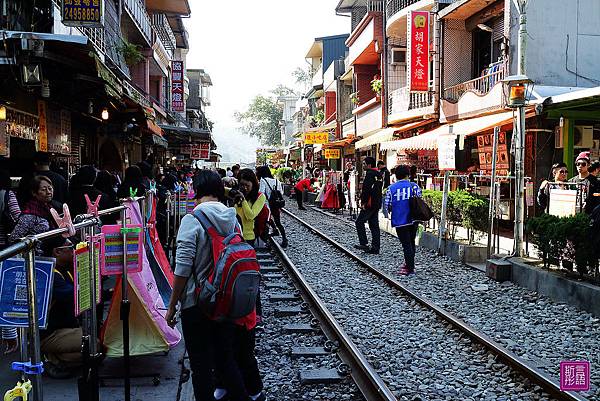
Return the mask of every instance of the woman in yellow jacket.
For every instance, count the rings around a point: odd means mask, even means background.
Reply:
[[[236,210],[242,226],[242,230],[243,238],[254,247],[256,241],[255,228],[255,221],[263,209],[267,201],[266,196],[259,192],[259,182],[254,172],[250,169],[244,169],[240,171],[238,176],[240,193],[236,197]]]

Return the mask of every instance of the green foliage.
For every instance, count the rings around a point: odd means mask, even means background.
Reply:
[[[381,79],[375,79],[371,81],[371,87],[373,91],[374,92],[378,95],[380,95],[382,90],[383,82]]]
[[[561,218],[546,214],[529,219],[526,227],[530,236],[541,252],[546,266],[550,264],[558,264],[561,260],[564,266],[569,266],[574,262],[581,276],[592,272],[592,262],[594,255],[594,234],[592,230],[590,217],[582,212],[574,216]]]
[[[359,104],[360,100],[359,96],[359,92],[357,91],[358,92],[354,92],[349,95],[350,100],[352,104],[357,105]]]
[[[324,121],[325,117],[324,112],[323,110],[318,110],[315,115],[313,120],[318,124],[320,124]]]
[[[259,95],[252,100],[247,110],[242,113],[236,112],[235,117],[238,122],[242,124],[241,128],[243,132],[251,136],[257,137],[264,146],[277,146],[281,144],[281,133],[279,125],[283,111],[280,105],[272,98]]]
[[[446,217],[451,238],[455,237],[456,230],[458,226],[468,229],[470,233],[469,241],[472,242],[474,232],[487,232],[488,224],[489,201],[485,198],[474,195],[466,191],[459,190],[450,192],[449,191]],[[432,190],[424,190],[422,195],[425,202],[429,205],[433,212],[438,225],[442,210],[443,192]]]
[[[283,182],[285,181],[283,175],[286,171],[290,171],[293,170],[289,167],[282,167],[272,170],[273,176],[281,182]]]
[[[129,66],[132,66],[137,64],[144,60],[144,57],[141,51],[141,47],[137,45],[131,43],[124,39],[122,45],[118,47],[117,51],[122,54],[126,64]]]

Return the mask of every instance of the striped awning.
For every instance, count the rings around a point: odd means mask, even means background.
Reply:
[[[391,141],[393,138],[394,133],[398,128],[386,128],[380,130],[364,139],[359,140],[355,145],[355,149],[360,149],[367,148],[373,145],[379,144],[384,142]]]

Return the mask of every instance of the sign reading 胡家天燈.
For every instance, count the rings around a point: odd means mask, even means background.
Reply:
[[[324,144],[329,142],[329,133],[327,132],[316,132],[312,133],[308,132],[303,134],[303,141],[305,145],[312,144]]]
[[[103,27],[103,13],[104,9],[103,4],[103,0],[62,0],[61,4],[62,14],[62,23],[67,26]]]
[[[410,92],[427,92],[429,88],[429,45],[430,15],[428,11],[409,11],[407,21],[408,50],[407,55],[409,69],[408,80],[408,84]]]
[[[171,80],[171,96],[172,102],[171,106],[173,112],[181,112],[185,111],[184,98],[184,66],[183,61],[174,60],[172,61]]]

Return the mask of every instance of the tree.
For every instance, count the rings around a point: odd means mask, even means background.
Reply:
[[[284,96],[293,95],[297,95],[296,91],[288,87],[281,84],[278,84],[275,88],[270,91],[270,93],[276,95],[277,97]]]
[[[281,133],[279,124],[283,115],[282,107],[272,98],[259,95],[252,100],[247,110],[242,113],[236,112],[235,117],[242,125],[241,129],[245,133],[251,136],[258,138],[263,145],[268,146],[277,146],[281,144]]]
[[[310,69],[306,68],[298,67],[292,73],[292,77],[295,79],[295,83],[303,88],[303,90],[306,90],[311,82],[312,78],[312,75]]]

